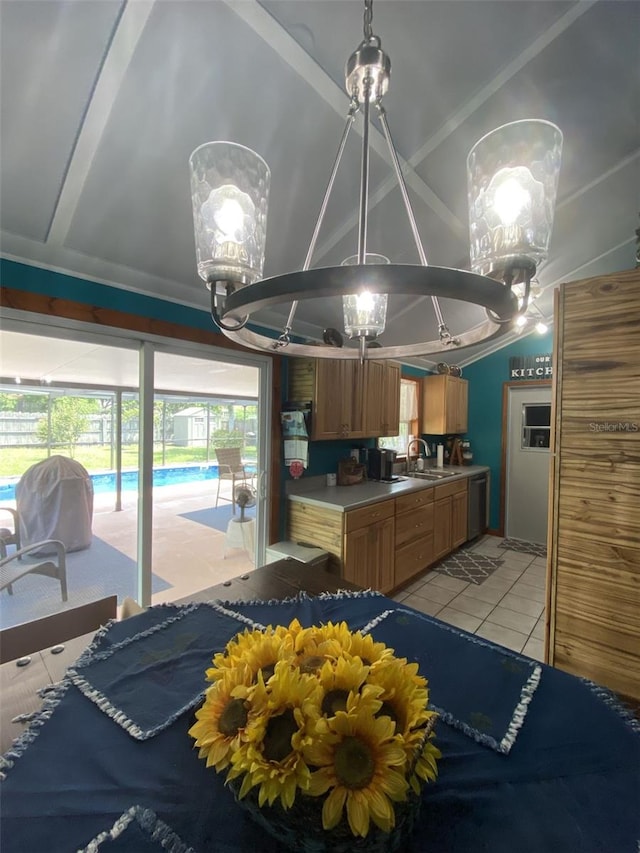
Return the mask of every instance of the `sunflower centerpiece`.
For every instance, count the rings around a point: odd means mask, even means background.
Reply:
[[[419,807],[422,784],[436,778],[439,751],[432,742],[436,714],[428,710],[427,680],[418,673],[418,665],[394,656],[393,650],[359,632],[350,631],[345,622],[305,628],[295,619],[287,628],[280,626],[240,633],[229,642],[223,652],[215,655],[205,677],[211,684],[189,732],[207,766],[224,773],[238,801],[273,835],[295,850],[396,850],[411,830]]]

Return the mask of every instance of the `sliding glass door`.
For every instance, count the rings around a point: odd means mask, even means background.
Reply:
[[[247,363],[203,357],[198,354],[163,347],[156,350],[154,364],[153,432],[154,452],[153,525],[152,549],[154,573],[172,584],[168,590],[153,589],[153,602],[172,600],[252,570],[260,559],[262,508],[259,492],[260,474],[266,467],[260,456],[266,446],[261,418],[260,387],[260,368]]]
[[[132,342],[113,346],[103,338],[90,340],[59,330],[42,334],[31,324],[10,325],[3,321],[0,345],[0,527],[7,529],[17,520],[22,547],[44,540],[60,540],[65,547],[67,601],[60,581],[40,573],[37,566],[53,558],[53,546],[44,546],[21,560],[15,559],[4,568],[8,575],[20,575],[13,584],[0,590],[0,624],[5,628],[113,594],[121,601],[127,596],[137,596],[138,584],[136,559],[138,532],[137,477],[139,449],[138,413],[139,403],[138,379],[139,367],[138,347]],[[16,551],[16,542],[5,548],[8,557]]]
[[[101,330],[62,319],[40,327],[30,319],[4,318],[0,344],[0,506],[16,510],[16,484],[28,468],[57,456],[78,464],[89,476],[93,498],[90,541],[86,548],[67,553],[68,599],[64,603],[58,582],[30,573],[0,592],[0,623],[5,627],[115,592],[121,602],[128,595],[145,604],[169,601],[251,570],[264,561],[266,514],[263,510],[267,484],[271,390],[271,361],[263,356],[236,355],[210,347],[138,335],[122,330]],[[11,526],[12,514],[5,511],[0,527]],[[62,515],[77,511],[61,502]],[[229,452],[238,459],[231,465]]]

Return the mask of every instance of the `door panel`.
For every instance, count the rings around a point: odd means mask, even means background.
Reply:
[[[507,537],[542,544],[547,541],[547,526],[550,453],[548,443],[545,439],[544,414],[546,407],[551,407],[551,386],[510,387],[508,398],[505,513],[505,533]]]

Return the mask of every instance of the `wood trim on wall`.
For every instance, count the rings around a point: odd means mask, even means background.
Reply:
[[[558,453],[559,418],[561,411],[557,398],[558,392],[562,385],[563,355],[563,336],[560,331],[563,320],[564,288],[557,288],[554,292],[554,302],[553,363],[550,448],[550,482],[548,506],[547,558],[546,579],[544,661],[553,664],[550,658],[555,641],[554,632],[555,618],[556,578],[551,567],[557,564],[557,538],[554,533],[554,525],[557,518],[559,498],[559,487],[558,476],[560,469],[560,459]]]
[[[525,388],[545,386],[548,387],[552,385],[552,380],[520,380],[520,381],[503,382],[502,404],[501,453],[500,486],[500,509],[498,535],[505,536],[506,486],[506,468],[508,437],[508,403],[509,389],[513,387]]]
[[[247,354],[248,350],[229,340],[214,330],[213,323],[210,331],[138,315],[2,286],[0,290],[0,307],[9,308],[47,317],[51,316],[78,321],[99,326],[116,328],[178,340],[192,342],[227,350]],[[280,472],[280,412],[282,397],[282,356],[267,354],[272,359],[272,403],[270,441],[270,489],[268,500],[267,545],[279,540],[281,479]]]

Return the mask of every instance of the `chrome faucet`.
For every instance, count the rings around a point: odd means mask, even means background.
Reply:
[[[411,469],[410,456],[410,451],[413,444],[416,443],[422,444],[424,448],[426,458],[429,458],[431,456],[427,442],[423,439],[419,438],[412,438],[409,442],[406,449],[406,470],[408,473]]]

